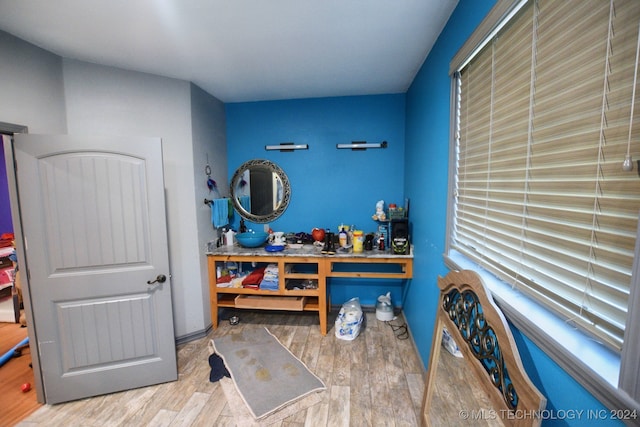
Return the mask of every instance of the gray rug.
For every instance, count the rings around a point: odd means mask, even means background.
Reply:
[[[230,410],[233,415],[236,426],[249,427],[266,427],[275,425],[279,425],[287,418],[293,416],[304,410],[308,410],[312,407],[322,402],[322,393],[312,393],[261,418],[257,419],[251,414],[249,410],[231,379],[226,377],[219,380]]]
[[[315,375],[265,328],[247,328],[236,333],[213,339],[212,343],[214,351],[221,356],[238,391],[251,413],[256,419],[260,419],[314,392],[326,389],[324,383]]]

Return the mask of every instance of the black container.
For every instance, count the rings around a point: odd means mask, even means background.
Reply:
[[[390,221],[390,242],[392,254],[402,255],[406,255],[410,254],[409,220],[405,218],[406,219],[395,219]]]
[[[375,237],[373,233],[370,233],[365,236],[364,246],[364,250],[370,251],[373,250],[374,240]]]

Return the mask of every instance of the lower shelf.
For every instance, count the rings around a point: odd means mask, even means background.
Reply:
[[[318,297],[294,296],[281,296],[251,295],[218,294],[218,307],[223,307],[243,309],[279,310],[294,311],[319,311]]]
[[[238,308],[259,309],[272,310],[281,310],[302,311],[304,307],[306,297],[271,296],[249,295],[238,295],[235,299],[235,307]]]

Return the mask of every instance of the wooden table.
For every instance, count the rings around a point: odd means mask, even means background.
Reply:
[[[219,326],[218,309],[222,307],[274,310],[313,311],[319,313],[320,331],[325,336],[327,332],[327,317],[330,307],[327,282],[331,277],[408,279],[412,278],[413,255],[395,255],[388,251],[373,250],[360,253],[338,253],[334,255],[321,254],[321,249],[313,245],[304,245],[300,248],[287,248],[280,252],[268,252],[263,248],[245,248],[237,246],[224,246],[207,253],[209,278],[211,314],[214,330]],[[276,265],[278,272],[278,283],[277,290],[252,289],[240,287],[230,287],[227,283],[218,283],[217,268],[224,269],[233,262],[239,268],[246,272],[255,266]],[[302,289],[291,289],[296,284],[313,284]]]

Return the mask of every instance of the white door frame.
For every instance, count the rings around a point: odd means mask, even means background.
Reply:
[[[13,144],[10,137],[2,134],[4,150],[10,203],[17,255],[19,261],[19,265],[24,274],[21,275],[21,282],[23,298],[24,312],[28,327],[27,329],[29,340],[30,352],[34,377],[34,388],[36,392],[36,398],[39,403],[45,403],[45,398],[40,365],[37,336],[32,310],[29,282],[29,278],[26,273],[28,270],[26,263],[25,248],[25,244],[22,232],[19,201],[17,193],[17,183],[16,179]],[[4,132],[19,133],[27,133],[27,127],[23,126],[12,125],[0,122],[0,130]]]

